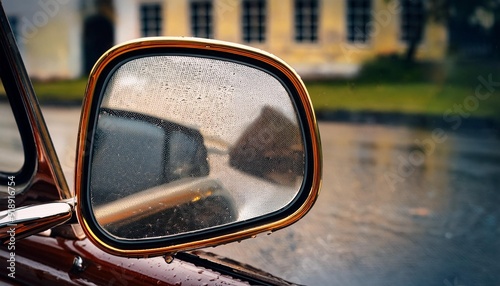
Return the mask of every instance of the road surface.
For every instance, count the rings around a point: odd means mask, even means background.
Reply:
[[[310,213],[302,220],[288,228],[269,235],[263,234],[255,238],[206,250],[247,263],[299,284],[316,285],[436,285],[447,286],[500,285],[500,139],[498,133],[486,132],[427,130],[364,124],[343,124],[320,122],[324,161],[323,187],[318,201]],[[79,117],[79,108],[44,108],[45,116],[68,180],[72,186],[76,139]],[[5,131],[0,143],[9,147],[13,153],[22,149],[15,147],[15,133]],[[0,106],[0,128],[9,127],[5,106]],[[3,150],[0,163],[7,164]]]

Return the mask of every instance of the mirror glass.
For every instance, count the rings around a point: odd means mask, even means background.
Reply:
[[[298,194],[304,178],[304,140],[294,104],[288,91],[276,77],[256,67],[240,63],[204,57],[167,55],[136,58],[123,64],[112,73],[104,89],[94,134],[90,165],[90,197],[96,221],[111,236],[122,239],[155,238],[189,233],[256,218],[279,210],[290,204]]]

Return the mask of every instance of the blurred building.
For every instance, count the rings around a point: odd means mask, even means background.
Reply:
[[[79,77],[82,73],[82,47],[81,43],[82,19],[83,19],[78,1],[48,0],[35,1],[1,0],[6,12],[29,74],[35,77],[43,79],[60,78],[72,78]]]
[[[87,73],[99,55],[113,44],[140,37],[153,36],[190,36],[210,38],[241,43],[263,49],[277,55],[293,66],[304,77],[349,77],[355,75],[363,62],[380,55],[405,53],[412,41],[417,41],[415,55],[417,59],[438,60],[443,58],[446,50],[447,36],[446,28],[442,25],[425,20],[425,9],[423,0],[206,0],[106,0],[90,1],[48,0],[26,1],[4,0],[4,4],[21,46],[29,71],[36,78],[73,78]]]

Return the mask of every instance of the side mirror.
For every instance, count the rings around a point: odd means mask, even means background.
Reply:
[[[315,201],[320,187],[321,171],[320,141],[315,118],[307,91],[297,74],[281,60],[260,50],[219,41],[184,38],[155,38],[137,40],[114,48],[101,57],[90,75],[82,113],[77,155],[76,190],[78,201],[78,217],[88,237],[104,250],[114,254],[133,257],[157,255],[210,246],[248,238],[262,232],[269,232],[288,226],[306,214]]]

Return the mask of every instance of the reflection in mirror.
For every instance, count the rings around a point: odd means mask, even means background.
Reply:
[[[208,58],[181,56],[151,56],[132,60],[119,67],[111,76],[105,88],[97,121],[91,156],[90,187],[93,212],[97,221],[106,232],[117,238],[131,239],[172,236],[247,220],[278,211],[293,201],[302,185],[304,176],[304,146],[295,108],[287,90],[277,78],[257,68],[239,63]]]

